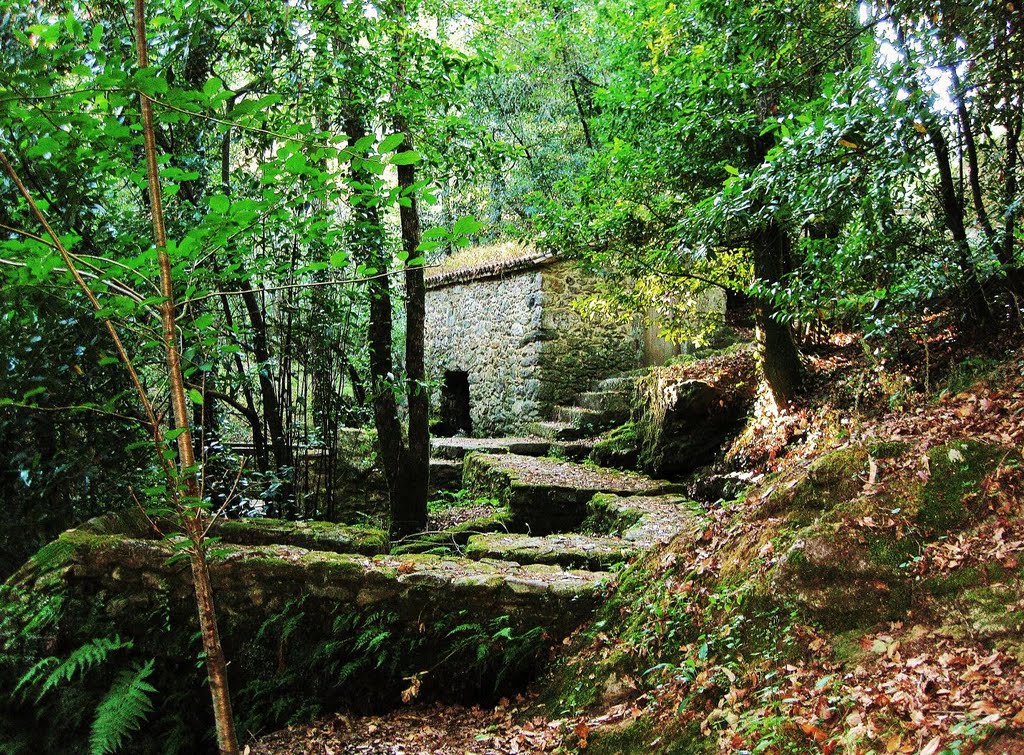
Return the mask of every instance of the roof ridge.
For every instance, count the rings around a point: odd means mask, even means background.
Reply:
[[[436,288],[455,283],[492,277],[512,272],[516,272],[552,262],[560,258],[556,253],[534,251],[522,256],[490,262],[479,263],[471,266],[430,274],[425,277],[425,283],[428,288]]]

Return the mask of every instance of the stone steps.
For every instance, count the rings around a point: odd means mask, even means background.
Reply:
[[[601,571],[634,557],[640,552],[636,546],[616,537],[594,536],[574,533],[549,535],[541,537],[512,533],[475,534],[469,538],[466,553],[470,558],[479,559],[484,558],[515,562],[523,564],[551,564],[568,568]]]
[[[631,410],[630,400],[631,394],[624,391],[588,391],[581,394],[578,399],[580,406],[593,410],[607,413],[611,413],[628,418]]]
[[[542,456],[547,454],[552,446],[550,440],[538,437],[509,437],[487,438],[455,437],[438,437],[431,440],[432,458],[461,461],[468,453],[475,452],[494,454],[512,453],[529,456]]]
[[[454,492],[460,490],[462,486],[462,461],[439,458],[430,458],[429,465],[428,497],[433,498],[444,492]]]
[[[587,503],[588,523],[606,534],[595,535],[571,533],[534,536],[508,532],[474,535],[469,538],[466,552],[469,557],[499,559],[523,563],[556,564],[567,568],[606,569],[614,564],[636,557],[685,533],[695,538],[703,531],[706,515],[698,505],[677,495],[623,497],[607,494],[597,494]]]
[[[211,555],[210,570],[220,605],[229,615],[244,612],[255,617],[299,595],[358,609],[380,607],[409,618],[414,628],[422,615],[451,613],[453,606],[472,610],[475,622],[510,614],[532,625],[546,626],[554,637],[564,636],[592,613],[614,576],[603,571],[567,569],[548,564],[522,564],[495,560],[416,554],[370,556],[305,548],[292,545],[242,545],[223,540]],[[66,575],[77,587],[92,595],[96,589],[131,597],[132,605],[181,597],[181,605],[188,605],[189,571],[168,559],[174,552],[165,541],[148,538],[131,523],[108,528],[101,535],[95,527],[66,531],[52,547],[55,563],[28,562],[12,579],[25,586],[55,573]],[[254,539],[242,532],[251,523],[241,520],[231,534],[233,540],[263,539],[277,524],[255,527]],[[114,534],[113,529],[136,530]]]
[[[580,464],[544,458],[534,458],[511,455],[472,454],[465,460],[463,486],[476,495],[494,498],[511,510],[513,529],[539,535],[575,530],[587,516],[587,502],[597,493],[611,493],[622,496],[663,494],[679,492],[681,488],[677,485],[648,478],[641,475],[591,467]]]
[[[578,440],[587,437],[588,433],[580,428],[565,422],[549,421],[540,421],[531,423],[527,425],[527,430],[533,434],[554,442]]]
[[[596,390],[599,392],[618,392],[632,395],[636,382],[636,376],[619,376],[605,379],[598,382]]]
[[[624,421],[624,417],[618,413],[596,410],[578,406],[556,406],[554,410],[554,421],[566,424],[579,429],[592,436],[597,434]]]

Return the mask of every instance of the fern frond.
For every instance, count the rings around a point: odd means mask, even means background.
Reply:
[[[59,659],[51,656],[42,659],[33,665],[20,679],[14,689],[12,696],[17,694],[25,687],[30,686],[34,686],[48,667],[54,664],[59,664]]]
[[[456,626],[449,631],[447,636],[451,637],[457,634],[468,632],[475,633],[481,633],[484,631],[482,626],[477,623],[465,623]]]
[[[151,697],[157,690],[145,680],[153,673],[154,660],[150,659],[146,664],[121,671],[97,708],[90,736],[90,755],[108,755],[117,751],[132,732],[137,731],[145,718],[154,709]]]
[[[43,572],[48,572],[61,565],[71,556],[75,549],[75,545],[64,538],[58,538],[58,539],[46,545],[36,552],[31,558],[34,564]]]
[[[103,637],[94,639],[74,651],[52,671],[41,685],[37,696],[37,700],[41,699],[45,694],[63,682],[69,682],[79,672],[84,673],[93,667],[105,661],[111,652],[121,649],[132,647],[133,642],[123,640],[117,635],[113,637]]]

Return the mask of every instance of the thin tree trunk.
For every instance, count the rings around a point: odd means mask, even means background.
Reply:
[[[783,405],[792,399],[800,389],[803,381],[803,370],[798,349],[791,327],[777,318],[779,314],[769,301],[758,301],[757,306],[757,322],[761,338],[763,376],[776,402]],[[789,243],[785,231],[773,218],[752,233],[750,239],[753,262],[753,272],[756,279],[770,285],[781,282],[785,273],[789,252]],[[754,140],[751,146],[751,163],[755,166],[763,162],[771,149],[773,136],[765,133]]]
[[[220,639],[213,597],[213,590],[205,550],[205,533],[191,437],[189,432],[187,405],[177,340],[172,269],[168,252],[156,153],[156,141],[151,102],[145,94],[139,94],[141,107],[154,241],[157,248],[162,296],[161,311],[173,410],[176,427],[181,430],[177,440],[181,476],[184,482],[187,500],[181,514],[185,532],[192,544],[189,550],[197,609],[215,720],[219,751],[225,755],[237,755],[238,749],[231,707],[225,659]],[[134,0],[135,39],[140,70],[148,67],[145,13],[145,0]]]
[[[1006,208],[1002,240],[999,246],[999,259],[1012,278],[1017,276],[1018,271],[1014,252],[1015,238],[1015,223],[1018,210],[1016,206],[1018,187],[1017,175],[1018,165],[1018,150],[1022,127],[1022,118],[1019,110],[1008,118],[1006,140],[1005,184],[1004,201]]]
[[[381,464],[387,485],[392,508],[401,497],[406,453],[394,383],[392,301],[389,276],[372,276],[367,285],[370,308],[368,330],[370,389]],[[385,241],[378,208],[359,201],[353,208],[355,219],[355,247],[365,265],[385,271],[388,261],[384,256]],[[365,126],[357,114],[350,112],[345,118],[345,131],[352,143],[366,136]],[[372,177],[358,169],[353,176],[361,183],[371,183]]]
[[[989,243],[995,243],[995,235],[986,209],[984,205],[983,195],[980,179],[980,168],[974,131],[964,97],[964,93],[962,84],[954,66],[948,68],[952,78],[952,94],[955,99],[960,126],[965,142],[968,167],[968,177],[975,213]]]
[[[762,368],[765,380],[777,403],[784,404],[793,398],[801,387],[803,375],[799,352],[790,326],[777,319],[778,314],[767,301],[758,303],[757,320],[762,340]],[[787,241],[784,230],[772,219],[763,227],[756,230],[751,237],[754,276],[759,280],[769,284],[782,281],[787,250]]]
[[[420,225],[416,199],[412,188],[415,183],[415,169],[413,165],[399,165],[398,170],[398,184],[405,200],[400,206],[401,233],[403,248],[407,255],[405,276],[406,298],[406,383],[409,415],[408,422],[408,448],[398,497],[391,502],[391,531],[393,537],[398,538],[426,528],[430,446],[429,431],[429,397],[426,385],[425,356],[425,281],[422,261],[411,263],[422,256],[420,250]],[[405,134],[404,149],[411,150],[413,145],[404,120],[399,117],[396,121],[396,128]]]
[[[974,316],[984,320],[989,319],[991,314],[980,283],[975,265],[971,259],[969,243],[964,222],[963,204],[956,190],[951,167],[949,148],[946,140],[939,126],[933,124],[928,130],[928,136],[933,148],[940,179],[939,194],[945,224],[951,235],[958,252],[960,267],[966,279],[966,295],[968,302],[968,311]]]

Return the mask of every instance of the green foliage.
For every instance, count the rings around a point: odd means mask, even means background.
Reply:
[[[497,507],[500,503],[494,498],[478,496],[471,491],[464,488],[453,491],[441,491],[440,497],[428,502],[428,508],[432,513],[447,509],[469,508],[486,506]]]
[[[93,710],[89,736],[90,752],[100,755],[117,751],[141,725],[146,715],[153,710],[152,696],[157,692],[146,680],[154,671],[155,660],[140,662],[132,660],[135,643],[116,634],[90,638],[63,657],[45,655],[32,662],[42,649],[52,648],[61,636],[67,605],[63,593],[31,594],[6,586],[0,597],[0,679],[10,682],[7,702],[13,706],[24,705],[30,696],[31,717],[53,717],[46,730],[58,736],[83,726]],[[39,746],[15,740],[5,741],[0,737],[0,746],[10,746],[14,752]],[[80,629],[86,634],[104,628],[88,621]],[[0,716],[0,730],[10,728],[11,720]]]
[[[79,647],[63,660],[52,656],[44,658],[31,667],[16,685],[14,692],[19,693],[24,686],[37,688],[36,703],[49,692],[59,685],[71,682],[75,674],[83,674],[91,668],[104,662],[113,651],[132,647],[132,643],[123,641],[119,636],[105,638],[97,638]]]
[[[155,661],[150,660],[146,664],[123,670],[119,673],[110,689],[97,708],[90,736],[90,755],[107,755],[120,749],[131,733],[139,729],[147,715],[153,711],[151,696],[158,691],[145,680],[152,674]]]

